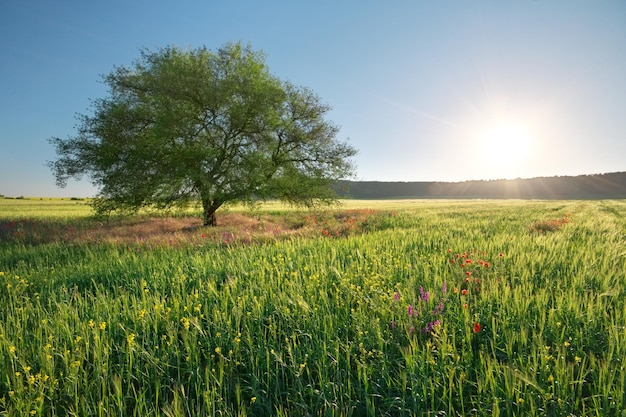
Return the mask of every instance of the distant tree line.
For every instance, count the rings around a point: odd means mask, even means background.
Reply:
[[[401,199],[405,198],[444,199],[476,199],[480,198],[491,199],[619,199],[626,198],[626,172],[573,176],[541,177],[527,179],[501,180],[479,180],[460,182],[388,182],[366,181],[339,181],[336,185],[337,192],[343,198],[366,199]]]

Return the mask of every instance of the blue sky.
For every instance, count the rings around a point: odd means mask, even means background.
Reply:
[[[338,138],[348,140],[357,150],[357,179],[387,181],[451,181],[602,173],[626,171],[626,1],[466,1],[302,1],[115,1],[1,1],[0,6],[0,194],[11,196],[92,196],[96,192],[87,179],[71,181],[65,189],[57,188],[45,161],[56,159],[54,149],[47,141],[50,137],[67,137],[75,134],[76,113],[90,114],[90,101],[108,94],[100,76],[121,65],[130,65],[139,55],[140,48],[154,49],[168,45],[216,48],[230,41],[242,41],[266,52],[269,71],[283,79],[309,87],[334,108],[328,118],[342,127]]]

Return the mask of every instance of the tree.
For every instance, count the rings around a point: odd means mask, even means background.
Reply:
[[[350,159],[357,151],[345,142],[335,140],[339,128],[324,118],[330,109],[310,89],[295,86],[270,74],[265,64],[264,54],[239,43],[229,43],[215,52],[202,48],[191,50],[168,47],[153,52],[145,50],[131,68],[117,67],[103,79],[109,90],[109,97],[92,101],[93,115],[78,115],[77,135],[66,139],[54,138],[49,140],[56,148],[58,159],[48,163],[61,187],[65,186],[68,179],[88,175],[99,191],[93,203],[95,211],[102,214],[117,210],[135,210],[148,206],[164,208],[199,200],[202,204],[204,225],[216,225],[215,212],[226,202],[237,201],[247,203],[273,198],[306,205],[334,201],[336,197],[331,186],[337,180],[354,174]]]

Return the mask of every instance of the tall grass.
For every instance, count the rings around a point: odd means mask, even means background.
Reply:
[[[137,242],[10,240],[0,241],[0,415],[190,416],[303,415],[337,416],[384,415],[622,415],[626,405],[626,306],[625,301],[626,203],[622,201],[573,202],[411,201],[368,204],[373,210],[334,214],[286,212],[273,206],[274,215],[301,216],[308,232],[285,239],[251,241],[194,239],[169,245],[147,245]],[[558,228],[546,230],[534,226],[566,219]],[[209,233],[209,229],[197,229],[196,234]]]

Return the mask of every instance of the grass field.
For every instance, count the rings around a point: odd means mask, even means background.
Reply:
[[[625,416],[626,402],[626,201],[349,201],[330,211],[307,212],[270,204],[251,212],[235,206],[218,215],[218,228],[204,228],[198,220],[173,212],[169,216],[93,219],[84,201],[24,199],[0,201],[0,416],[89,416],[347,416],[472,415]]]

